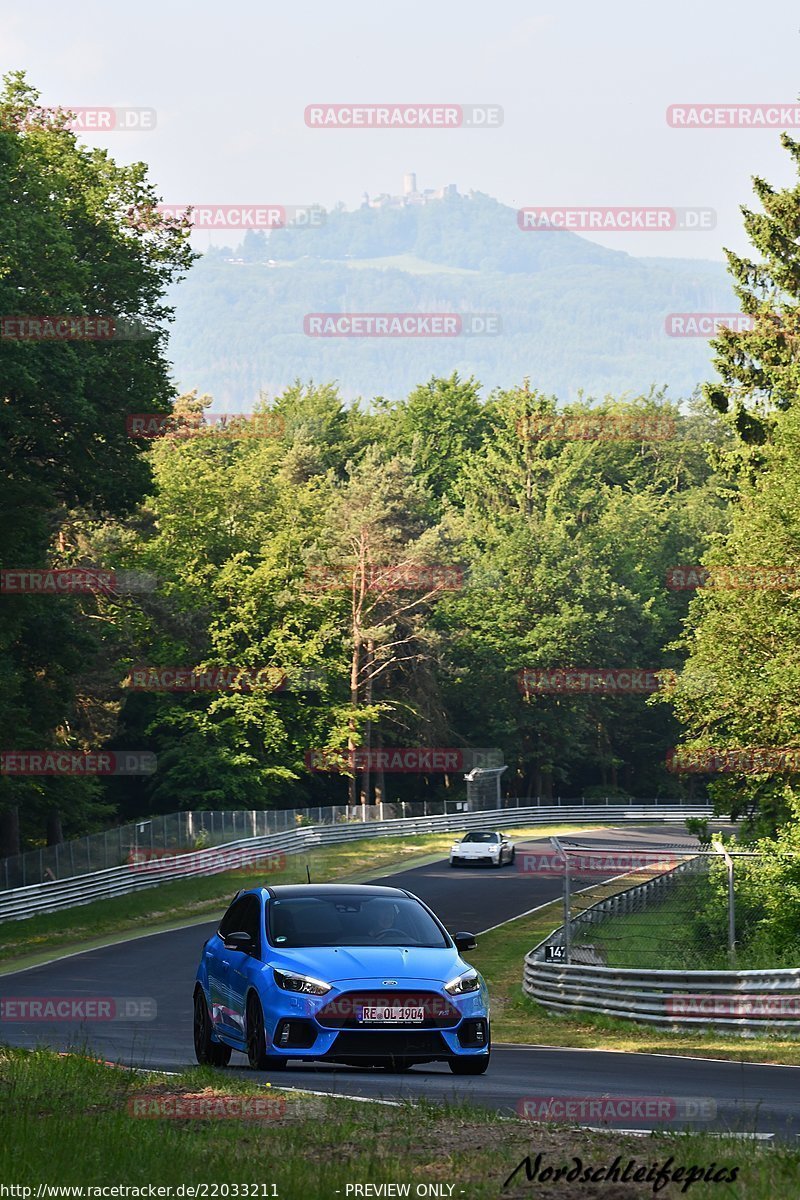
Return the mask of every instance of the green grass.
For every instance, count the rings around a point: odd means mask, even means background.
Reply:
[[[573,1155],[598,1169],[620,1155],[646,1166],[673,1158],[672,1167],[739,1168],[735,1185],[695,1183],[689,1194],[694,1198],[761,1200],[796,1195],[800,1156],[794,1149],[770,1148],[704,1134],[660,1134],[637,1138],[612,1132],[595,1133],[556,1125],[540,1125],[458,1104],[384,1106],[266,1088],[244,1075],[198,1068],[179,1076],[133,1074],[85,1058],[0,1048],[0,1093],[3,1097],[3,1136],[0,1140],[0,1181],[35,1188],[40,1184],[68,1186],[238,1184],[268,1185],[258,1196],[275,1194],[285,1200],[345,1199],[348,1184],[410,1184],[412,1196],[417,1184],[454,1184],[452,1194],[482,1200],[544,1196],[543,1185],[530,1184],[522,1170],[505,1189],[502,1184],[526,1156],[543,1155],[542,1167],[573,1166]],[[134,1102],[146,1100],[148,1112],[175,1101],[218,1102],[228,1096],[232,1103],[269,1097],[273,1116],[265,1120],[137,1117]],[[652,1196],[652,1187],[560,1182],[545,1192],[569,1200],[592,1196]],[[679,1182],[658,1193],[666,1197],[681,1195]]]
[[[148,889],[51,914],[36,915],[25,920],[0,923],[0,962],[8,971],[28,964],[31,958],[43,959],[123,937],[159,931],[220,914],[238,889],[264,882],[264,875],[250,871],[231,872],[161,884]],[[452,832],[402,837],[365,839],[317,849],[287,857],[285,869],[269,874],[271,883],[289,883],[305,881],[307,864],[316,883],[346,878],[351,881],[413,866],[446,855],[454,839]],[[574,825],[510,830],[512,837],[538,838],[590,828]]]
[[[608,966],[636,969],[657,968],[667,970],[725,970],[728,966],[726,946],[698,946],[692,925],[692,919],[696,913],[699,898],[696,891],[679,887],[660,903],[650,905],[643,911],[613,918],[591,926],[584,936],[589,943],[602,945]]]
[[[643,911],[613,918],[589,927],[578,936],[602,948],[608,966],[635,969],[657,968],[668,970],[726,970],[731,968],[727,944],[727,915],[724,909],[715,914],[715,921],[698,926],[696,919],[699,912],[712,911],[713,894],[706,880],[679,881],[677,887],[663,902],[650,905]],[[748,922],[742,918],[741,909],[737,913],[737,945],[735,967],[740,970],[767,970],[779,968],[798,968],[798,948],[789,946],[780,951],[764,946],[748,945]],[[757,926],[757,922],[751,921],[749,927]]]

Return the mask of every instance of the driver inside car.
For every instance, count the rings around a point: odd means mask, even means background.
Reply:
[[[395,906],[389,901],[382,900],[372,902],[369,907],[368,937],[376,939],[386,939],[388,934],[392,934],[399,938],[408,938],[408,931],[400,928],[396,925],[396,913]]]

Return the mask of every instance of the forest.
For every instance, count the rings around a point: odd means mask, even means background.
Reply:
[[[136,338],[0,338],[3,604],[0,707],[5,764],[0,779],[0,850],[6,853],[141,815],[202,808],[249,809],[440,796],[464,784],[458,772],[351,770],[394,748],[490,749],[503,755],[507,794],[528,797],[711,795],[725,811],[748,816],[754,831],[773,832],[795,813],[794,757],[734,757],[720,770],[724,749],[793,747],[800,728],[798,582],[800,498],[797,321],[800,192],[754,181],[760,209],[743,217],[756,259],[728,256],[731,285],[753,328],[722,331],[712,344],[717,381],[678,400],[659,387],[564,402],[540,384],[534,360],[511,387],[458,371],[426,374],[399,400],[386,391],[349,403],[335,381],[302,377],[277,392],[262,391],[247,414],[221,420],[219,397],[199,389],[178,395],[166,349],[170,289],[194,269],[187,222],[158,216],[159,197],[142,164],[119,166],[103,151],[82,148],[67,128],[30,119],[37,97],[20,76],[10,76],[0,103],[0,315],[89,314],[135,324]],[[145,754],[157,768],[143,774],[23,773],[14,754],[60,749],[76,753]],[[95,584],[55,592],[14,585],[15,572],[95,572]],[[675,748],[716,754],[712,771],[675,770]],[[780,567],[779,586],[753,573]],[[799,146],[784,135],[785,150],[797,167]]]

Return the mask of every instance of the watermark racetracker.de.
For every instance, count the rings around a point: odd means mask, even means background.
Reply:
[[[775,995],[768,993],[738,994],[690,993],[676,994],[665,997],[666,1012],[672,1016],[706,1018],[718,1016],[722,1018],[775,1020],[783,1018],[795,1020],[800,1016],[800,996]]]
[[[154,1021],[157,1016],[157,1003],[154,997],[64,996],[56,996],[48,994],[33,994],[24,996],[0,997],[0,1022],[4,1022],[109,1021]]]
[[[630,1126],[632,1122],[647,1122],[649,1126],[662,1122],[707,1121],[715,1119],[717,1111],[716,1100],[708,1097],[687,1097],[640,1095],[594,1095],[550,1095],[540,1094],[523,1097],[517,1102],[516,1111],[521,1118],[538,1122],[604,1123],[625,1121]]]
[[[756,322],[753,316],[742,313],[700,312],[684,312],[682,313],[669,313],[665,319],[665,333],[671,337],[699,337],[706,338],[713,337],[722,329],[729,329],[735,332],[751,332],[755,327]]]
[[[144,665],[138,665],[131,668],[123,685],[132,691],[157,692],[207,692],[230,691],[253,692],[257,691],[276,692],[286,690],[288,683],[287,673],[279,668],[271,666],[257,667],[233,667],[217,666],[202,668],[179,666],[160,667]]]
[[[503,108],[498,104],[413,103],[317,103],[306,106],[304,115],[305,123],[311,129],[446,129],[467,128],[474,129],[497,128],[503,124]]]
[[[640,206],[527,206],[518,210],[517,222],[521,231],[636,232],[709,231],[716,227],[717,220],[716,211],[708,207]]]
[[[576,693],[612,694],[651,694],[675,682],[675,672],[662,669],[618,668],[522,668],[517,673],[518,689],[525,698],[535,695]]]
[[[153,774],[157,768],[157,757],[152,751],[107,751],[83,752],[61,749],[43,750],[0,750],[0,775],[15,776],[58,776],[62,775],[81,776],[133,776]]]
[[[796,774],[800,771],[800,747],[735,747],[723,748],[705,747],[699,748],[679,747],[668,750],[665,763],[667,770],[674,774],[696,774],[708,773],[756,775],[781,773]]]
[[[0,341],[26,343],[30,342],[59,344],[67,342],[118,343],[157,337],[158,333],[139,318],[129,318],[108,314],[39,314],[8,314],[0,317]]]
[[[353,564],[311,566],[305,569],[304,586],[313,592],[335,591],[364,588],[367,592],[383,593],[398,591],[412,591],[433,592],[462,590],[466,575],[462,568],[449,564],[390,563],[386,564],[370,563],[363,569]]]
[[[243,230],[274,230],[319,228],[325,223],[327,214],[325,209],[318,205],[253,204],[214,204],[205,202],[186,204],[159,204],[153,209],[159,216],[181,221],[185,220],[196,230],[228,229]],[[132,224],[148,223],[149,215],[132,216]]]
[[[669,567],[666,574],[666,587],[673,591],[680,591],[700,589],[719,590],[795,590],[800,588],[800,569],[783,565],[715,565],[711,566],[691,565]]]
[[[445,773],[467,771],[477,768],[497,768],[503,765],[503,751],[497,748],[388,747],[370,749],[359,747],[354,749],[332,750],[318,749],[308,750],[305,755],[305,765],[310,771],[338,773],[352,771],[362,772],[433,773]]]
[[[249,1121],[281,1119],[285,1111],[286,1099],[278,1096],[260,1096],[208,1094],[150,1094],[142,1093],[128,1099],[127,1110],[130,1117],[186,1120],[235,1119]]]
[[[65,106],[52,107],[35,106],[19,114],[13,114],[0,119],[0,128],[12,129],[23,131],[35,127],[62,127],[75,133],[136,132],[146,132],[155,130],[157,122],[157,110],[151,107],[111,106]]]
[[[567,849],[570,871],[577,876],[595,876],[603,878],[637,872],[656,873],[672,871],[684,860],[662,851],[637,850],[633,851]],[[562,878],[565,873],[565,854],[540,851],[518,852],[515,861],[516,869],[520,874]]]
[[[151,592],[156,589],[157,583],[156,577],[146,572],[81,568],[25,568],[0,570],[0,595],[18,595],[22,594],[41,595],[98,594],[116,595],[126,593]]]
[[[307,336],[323,338],[439,338],[499,336],[502,332],[502,319],[498,313],[447,313],[441,312],[419,313],[361,313],[320,312],[305,314],[302,328]]]
[[[702,102],[698,103],[674,103],[668,106],[666,113],[667,124],[674,128],[691,129],[729,128],[744,129],[783,129],[800,127],[800,104],[762,103],[737,103]]]
[[[179,875],[214,874],[230,871],[242,873],[255,873],[261,876],[283,870],[286,865],[286,854],[282,851],[222,847],[198,851],[193,849],[133,849],[128,858],[129,865],[149,874],[163,873],[172,876]]]
[[[150,440],[163,439],[168,444],[179,443],[184,440],[199,439],[231,440],[236,439],[283,437],[286,432],[286,423],[282,414],[272,411],[249,413],[142,413],[128,414],[126,418],[126,432],[130,438]]]
[[[658,416],[642,413],[582,413],[565,412],[549,414],[532,413],[522,416],[517,422],[517,431],[522,440],[605,441],[651,441],[670,440],[676,436],[677,424],[674,417],[668,415]]]

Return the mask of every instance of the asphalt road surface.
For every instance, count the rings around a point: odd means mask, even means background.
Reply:
[[[494,1045],[490,1070],[483,1077],[454,1077],[444,1063],[419,1066],[403,1075],[357,1068],[304,1065],[271,1075],[273,1084],[335,1094],[390,1099],[468,1100],[504,1113],[534,1113],[543,1098],[584,1099],[584,1107],[572,1109],[579,1124],[639,1129],[663,1127],[728,1130],[793,1139],[800,1134],[800,1069],[703,1059],[558,1048]],[[19,1046],[43,1045],[90,1052],[110,1061],[165,1070],[179,1070],[194,1063],[191,996],[201,945],[217,926],[215,921],[89,951],[0,978],[2,999],[17,997],[147,997],[155,1001],[157,1016],[148,1021],[2,1022],[0,1040]],[[466,930],[480,932],[561,896],[560,878],[525,874],[512,867],[451,869],[445,861],[378,878],[383,882],[409,889],[431,906],[451,931]],[[568,839],[586,846],[667,849],[692,845],[684,832],[666,827],[628,826],[601,830]],[[632,1102],[629,1112],[610,1121],[596,1103],[602,1098],[661,1098],[656,1121],[652,1108]],[[548,841],[517,843],[517,864],[524,849],[551,849]],[[231,1070],[246,1069],[244,1056],[234,1052]]]

